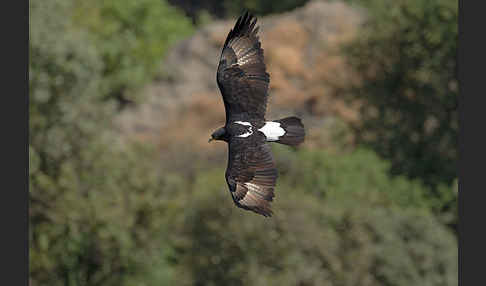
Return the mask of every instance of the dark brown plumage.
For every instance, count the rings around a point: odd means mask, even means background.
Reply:
[[[256,19],[247,12],[239,17],[233,29],[231,29],[224,43],[217,72],[217,82],[223,98],[226,114],[226,125],[213,132],[211,140],[221,140],[228,143],[228,163],[225,177],[234,202],[239,207],[266,216],[273,215],[269,204],[273,199],[278,174],[270,147],[267,142],[277,142],[283,144],[295,146],[303,142],[305,134],[304,128],[299,117],[289,117],[274,121],[266,121],[265,116],[268,94],[268,88],[270,77],[266,70],[263,53],[257,34]]]
[[[258,27],[255,28],[256,20],[246,12],[244,16],[240,16],[234,28],[230,31],[224,44],[217,73],[217,83],[222,93],[225,106],[227,123],[233,120],[240,120],[246,118],[252,118],[264,120],[268,95],[267,93],[270,76],[266,71],[266,67],[264,61],[263,51],[257,35]]]
[[[252,140],[252,144],[246,144],[246,142],[241,142],[246,138],[234,138],[229,142],[228,163],[226,174],[226,180],[230,190],[231,194],[236,205],[245,209],[254,211],[265,216],[271,216],[270,201],[272,201],[274,196],[274,189],[278,174],[271,152],[269,145],[265,142],[265,138],[261,137],[260,139]]]

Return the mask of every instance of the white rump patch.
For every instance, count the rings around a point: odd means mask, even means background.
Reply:
[[[286,133],[279,122],[275,122],[269,121],[265,123],[265,125],[261,128],[257,130],[261,131],[267,137],[267,141],[277,141],[282,136]]]
[[[233,122],[241,125],[249,126],[249,132],[247,132],[243,134],[236,136],[239,137],[244,137],[244,138],[249,136],[253,134],[252,126],[251,123],[248,122],[238,121]]]

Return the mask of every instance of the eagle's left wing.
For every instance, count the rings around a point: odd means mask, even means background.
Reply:
[[[224,44],[219,63],[217,74],[217,82],[223,97],[226,113],[226,122],[251,118],[264,120],[268,93],[269,75],[266,71],[264,60],[263,51],[257,35],[258,27],[255,28],[256,18],[246,12],[244,15],[239,17],[234,27],[229,33]]]
[[[278,175],[273,158],[270,147],[264,140],[266,140],[254,133],[249,140],[246,138],[233,137],[229,143],[228,158],[228,164],[226,172],[226,180],[231,194],[234,201],[237,206],[244,209],[253,211],[264,216],[271,216],[272,212],[270,208],[270,203],[273,199],[274,195],[274,189]]]

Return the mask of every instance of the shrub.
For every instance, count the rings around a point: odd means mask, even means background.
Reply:
[[[350,200],[350,204],[354,204],[358,200],[366,200],[379,204],[391,204],[403,207],[409,207],[428,208],[432,204],[425,195],[428,193],[428,189],[417,180],[413,181],[402,176],[398,176],[393,178],[389,176],[390,163],[378,157],[376,153],[367,149],[359,148],[350,152],[330,152],[318,150],[310,150],[302,149],[297,152],[283,146],[276,145],[273,149],[276,154],[275,156],[282,181],[291,188],[300,189],[318,197],[322,197],[328,200]]]
[[[109,139],[88,144],[89,150],[83,151],[75,157],[59,162],[59,173],[55,176],[43,170],[36,155],[31,155],[30,194],[30,274],[34,285],[154,285],[170,285],[171,271],[166,262],[166,257],[170,250],[164,243],[164,214],[165,206],[164,193],[166,182],[159,177],[152,160],[153,152],[132,147],[128,150]]]
[[[139,95],[136,91],[156,75],[161,61],[167,50],[174,42],[192,33],[192,24],[179,10],[160,0],[146,0],[132,1],[128,0],[88,1],[75,0],[75,4],[73,19],[77,25],[87,30],[94,39],[94,43],[101,55],[104,66],[102,86],[105,92],[105,97],[118,99],[122,104],[127,102],[136,101]]]
[[[115,105],[112,100],[107,100],[107,95],[118,86],[111,84],[113,74],[107,74],[106,47],[111,44],[101,42],[102,37],[72,21],[76,2],[61,0],[30,1],[31,28],[30,33],[29,91],[30,134],[29,138],[30,254],[30,276],[32,285],[163,285],[170,282],[171,270],[166,264],[166,254],[169,250],[164,243],[163,212],[165,208],[164,191],[181,179],[171,176],[162,177],[158,171],[155,153],[149,146],[140,146],[122,139],[113,128],[111,122],[116,112]],[[123,55],[146,60],[145,55],[129,54],[138,50],[120,46],[119,60],[124,61]],[[103,27],[111,32],[105,41],[115,40],[121,46],[124,34],[112,35],[116,31]],[[166,33],[171,28],[169,24],[156,39],[166,36],[169,42],[174,38]],[[141,27],[155,33],[144,20],[143,12],[137,19],[141,20]],[[149,48],[143,40],[135,44],[141,49]],[[149,57],[155,61],[159,51],[150,53]],[[151,45],[162,44],[152,39],[145,39]],[[147,68],[147,62],[141,62],[137,67]],[[118,26],[110,17],[112,25]],[[121,9],[121,4],[112,4]]]
[[[457,67],[457,32],[458,6],[456,0],[404,0],[396,1],[374,0],[372,1],[349,1],[361,4],[368,8],[369,18],[359,37],[346,50],[351,67],[361,79],[361,84],[353,88],[349,94],[362,103],[362,122],[354,126],[357,133],[359,142],[374,149],[379,155],[391,161],[391,173],[396,174],[404,174],[412,178],[418,178],[435,189],[440,183],[450,185],[456,177],[458,116],[457,107],[458,94]]]
[[[171,245],[174,250],[170,263],[174,265],[179,285],[398,285],[457,285],[457,246],[454,236],[424,209],[410,208],[405,209],[390,205],[377,205],[367,200],[356,199],[352,205],[337,199],[329,200],[279,182],[274,203],[274,217],[267,219],[234,207],[224,184],[223,169],[198,175],[192,191],[185,193],[178,199],[180,211],[173,211],[169,228]]]

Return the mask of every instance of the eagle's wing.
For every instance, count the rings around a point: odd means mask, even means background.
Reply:
[[[257,34],[259,26],[255,28],[256,18],[246,12],[244,15],[239,17],[234,27],[229,33],[224,44],[219,63],[217,74],[217,82],[223,97],[226,113],[226,122],[251,118],[264,120],[267,100],[267,93],[269,81],[269,75],[266,70],[263,53]]]
[[[252,139],[235,137],[232,138],[228,145],[229,149],[228,164],[226,172],[226,180],[231,194],[234,201],[237,206],[244,209],[253,211],[264,216],[271,216],[272,212],[270,208],[270,203],[273,199],[274,195],[274,189],[278,175],[269,145],[264,141],[265,139],[255,134]]]

